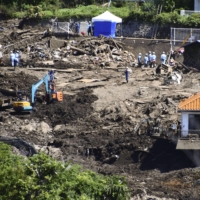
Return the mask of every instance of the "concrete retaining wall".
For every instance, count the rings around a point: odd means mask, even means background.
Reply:
[[[133,21],[135,20],[131,20],[125,23],[122,23],[122,27],[119,23],[117,26],[116,32],[116,36],[121,36],[121,32],[123,37],[127,37],[144,38],[152,38],[152,35],[154,35],[154,30],[157,29],[157,36],[156,38],[165,39],[170,38],[170,25],[162,26],[163,27],[159,26],[156,29],[156,25],[154,24],[150,24],[141,22]],[[54,20],[44,20],[42,21],[24,21],[20,23],[22,25],[23,23],[23,26],[35,26],[40,27],[41,25],[41,29],[45,30],[46,29],[52,27],[53,21]],[[80,32],[85,32],[87,36],[87,28],[89,20],[83,19],[85,20],[78,20],[79,23],[80,21]],[[75,31],[75,23],[78,21],[76,20],[70,20],[70,27],[71,30]],[[66,21],[66,25],[67,23],[68,25],[69,21]]]

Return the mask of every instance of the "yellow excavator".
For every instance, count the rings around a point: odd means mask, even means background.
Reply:
[[[62,102],[63,100],[63,94],[64,93],[55,91],[55,84],[53,80],[50,80],[50,78],[49,74],[46,74],[44,77],[35,84],[32,85],[31,92],[31,99],[29,100],[27,96],[25,91],[18,91],[17,94],[17,101],[15,101],[13,105],[13,109],[17,112],[27,112],[32,111],[35,104],[35,100],[36,100],[35,94],[40,85],[44,83],[45,85],[46,90],[45,101],[46,103],[50,103],[53,101],[57,101]]]

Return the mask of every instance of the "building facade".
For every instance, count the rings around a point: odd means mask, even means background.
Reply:
[[[194,11],[200,11],[200,0],[194,0]]]
[[[199,138],[200,136],[200,93],[197,93],[190,97],[180,102],[180,103],[178,107],[179,112],[181,112],[181,137],[184,138],[188,137],[191,134],[196,134]]]

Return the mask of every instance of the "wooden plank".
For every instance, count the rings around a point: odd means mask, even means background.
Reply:
[[[42,70],[46,71],[47,69],[47,71],[51,69],[53,69],[58,72],[63,72],[70,73],[74,71],[88,71],[84,69],[63,69],[49,68],[28,68],[28,70],[42,71]]]
[[[89,83],[94,82],[100,82],[102,80],[96,79],[81,79],[77,81],[82,82]]]

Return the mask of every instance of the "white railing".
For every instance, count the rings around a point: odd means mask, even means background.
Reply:
[[[185,15],[189,16],[195,13],[199,13],[200,15],[200,11],[195,11],[185,10],[181,10],[180,13],[181,16],[185,16]]]
[[[68,22],[53,22],[52,25],[52,32],[55,33],[59,33],[57,32],[61,33],[65,32],[69,33],[71,31],[70,27],[70,23]]]
[[[200,29],[188,28],[171,28],[171,32],[170,37],[172,49],[175,47],[173,46],[181,46],[179,45],[184,44],[182,45],[190,43],[197,41],[195,40],[200,40]]]

